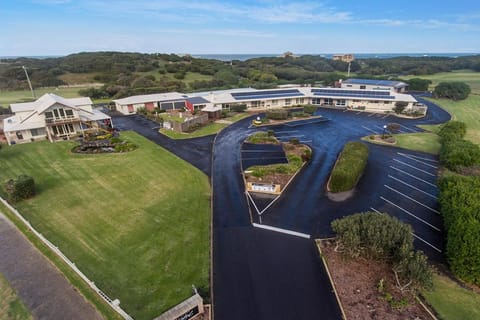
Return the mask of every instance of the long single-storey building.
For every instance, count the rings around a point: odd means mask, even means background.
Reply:
[[[4,119],[4,134],[9,145],[13,144],[30,142],[48,139],[50,141],[69,139],[75,135],[80,134],[89,129],[102,126],[111,127],[111,117],[97,110],[93,109],[91,99],[87,97],[67,99],[48,92],[34,102],[10,104],[10,107],[14,115]]]
[[[397,102],[402,102],[406,105],[405,110],[413,110],[418,104],[414,97],[404,93],[408,84],[398,81],[354,79],[339,81],[342,86],[333,88],[327,87],[302,87],[259,90],[249,88],[211,91],[188,94],[183,94],[175,92],[169,93],[135,96],[114,100],[117,110],[124,114],[133,114],[140,108],[151,110],[157,108],[165,110],[174,109],[214,111],[229,109],[233,106],[243,104],[249,109],[267,109],[310,104],[322,106],[355,109],[377,112],[391,112]]]

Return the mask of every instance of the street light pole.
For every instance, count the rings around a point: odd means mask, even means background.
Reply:
[[[36,98],[31,82],[29,78],[29,76],[27,70],[25,66],[22,66],[23,69],[26,75],[27,81],[29,85],[32,95],[33,99],[35,100]]]
[[[385,139],[385,133],[387,126],[388,125],[385,125],[383,126],[382,139]]]

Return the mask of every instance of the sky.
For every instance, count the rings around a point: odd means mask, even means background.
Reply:
[[[296,54],[345,53],[428,53],[451,52],[480,53],[480,2],[467,0],[450,1],[446,0],[389,1],[381,0],[343,0],[291,1],[276,0],[253,1],[185,0],[181,1],[155,0],[0,0],[0,56],[64,55],[83,51],[125,51],[150,53],[205,54],[251,54],[292,52]]]

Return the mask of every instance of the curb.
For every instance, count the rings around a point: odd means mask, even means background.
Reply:
[[[342,319],[347,320],[347,318],[342,304],[336,288],[330,272],[328,266],[324,257],[321,250],[320,245],[321,241],[326,240],[328,239],[316,239],[315,241],[319,254],[324,266],[335,295],[338,304],[342,314]]]

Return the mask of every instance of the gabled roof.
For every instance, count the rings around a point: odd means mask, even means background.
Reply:
[[[35,111],[39,113],[39,114],[43,112],[54,104],[57,103],[64,105],[73,109],[77,109],[79,105],[80,106],[87,105],[91,105],[92,103],[91,99],[88,97],[75,98],[67,99],[59,96],[52,93],[47,93],[35,101],[31,102],[23,103],[17,103],[9,105],[13,113],[20,112]]]

